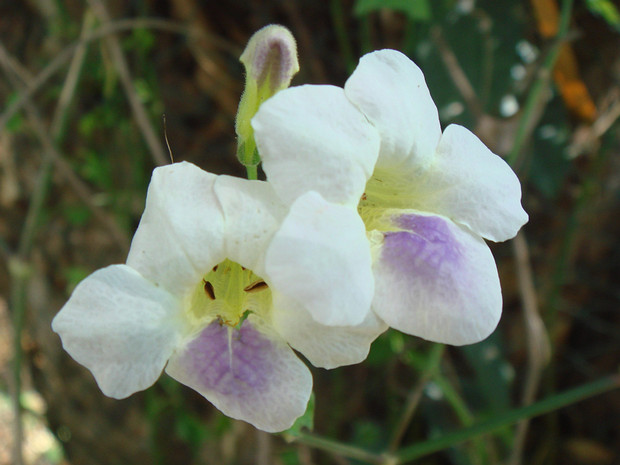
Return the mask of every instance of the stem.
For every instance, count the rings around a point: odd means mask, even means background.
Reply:
[[[488,420],[463,429],[448,433],[439,438],[430,440],[404,448],[395,454],[399,463],[405,463],[430,454],[453,446],[481,435],[491,433],[497,430],[515,423],[525,418],[532,418],[564,407],[594,396],[620,387],[620,376],[615,374],[578,387],[547,398],[531,405],[511,410]]]
[[[52,134],[48,136],[36,108],[30,99],[26,97],[25,106],[30,120],[40,138],[45,150],[31,197],[24,225],[21,233],[16,257],[10,262],[12,323],[14,332],[13,349],[13,384],[12,401],[14,414],[13,425],[14,438],[13,463],[19,465],[23,463],[23,435],[21,399],[22,385],[21,375],[23,359],[22,336],[26,317],[27,291],[30,274],[30,266],[29,261],[40,219],[49,190],[54,159],[54,149],[52,140],[60,141],[62,133],[62,124],[74,95],[85,55],[85,45],[81,45],[76,51],[63,86],[60,99],[52,120]],[[17,90],[27,84],[32,78],[26,73],[20,73],[17,63],[0,44],[0,65]],[[92,20],[86,13],[83,22],[82,37],[90,28]]]
[[[393,453],[398,447],[411,421],[423,394],[425,388],[428,383],[436,374],[439,368],[445,349],[445,345],[441,344],[433,344],[430,355],[428,359],[427,365],[420,379],[410,392],[400,421],[393,433],[388,450]]]
[[[112,34],[103,39],[107,46],[133,114],[136,123],[149,150],[155,164],[161,166],[168,164],[168,159],[162,143],[155,131],[149,114],[144,105],[137,94],[127,59],[122,49],[118,35]],[[103,25],[108,24],[112,22],[106,7],[102,0],[89,0],[90,5],[95,14]]]
[[[528,405],[532,403],[537,393],[543,371],[551,359],[551,349],[546,329],[539,312],[536,291],[530,259],[529,249],[523,231],[520,231],[512,242],[516,265],[525,326],[528,358],[528,363],[522,395],[522,405]],[[519,465],[522,461],[522,456],[529,423],[529,419],[525,419],[517,425],[515,437],[508,465]]]
[[[507,162],[514,168],[518,163],[520,155],[525,144],[529,138],[538,120],[537,113],[540,109],[539,104],[543,91],[546,89],[552,73],[552,69],[559,55],[560,50],[567,36],[573,4],[573,0],[563,0],[560,21],[556,42],[547,56],[539,73],[538,79],[533,85],[524,105],[523,115],[520,119],[512,149],[507,158]]]
[[[379,465],[389,463],[389,457],[384,455],[375,453],[353,446],[312,434],[301,432],[298,436],[286,438],[309,446],[318,449],[341,456],[370,463]]]
[[[257,166],[255,165],[245,165],[246,170],[247,174],[247,178],[250,180],[256,180],[258,179]]]
[[[8,105],[6,109],[0,116],[0,132],[6,124],[25,104],[49,79],[63,67],[65,63],[71,59],[77,48],[88,43],[122,31],[129,31],[140,28],[149,28],[187,36],[190,43],[197,38],[205,38],[217,47],[228,52],[234,56],[239,56],[241,52],[238,48],[223,40],[217,36],[209,34],[197,28],[188,27],[184,24],[157,18],[133,18],[109,22],[84,37],[77,40],[58,53],[54,58],[27,86],[23,91],[19,93],[16,99]]]
[[[23,465],[23,435],[21,397],[22,386],[21,377],[21,373],[23,353],[21,342],[21,338],[25,318],[26,294],[26,284],[27,278],[24,274],[23,266],[23,262],[14,263],[15,268],[21,268],[12,273],[11,299],[12,321],[14,334],[13,345],[13,371],[12,375],[13,381],[12,401],[13,413],[13,426],[14,444],[12,453],[13,463],[16,465]]]

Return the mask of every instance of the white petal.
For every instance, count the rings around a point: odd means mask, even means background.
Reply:
[[[439,143],[436,155],[429,170],[409,185],[413,188],[413,198],[419,201],[412,204],[409,208],[417,208],[447,216],[454,221],[465,225],[485,238],[495,241],[502,241],[514,237],[523,224],[527,222],[528,216],[521,206],[521,188],[519,180],[508,164],[501,158],[490,151],[473,133],[461,126],[451,124],[446,129]]]
[[[376,286],[373,308],[382,319],[395,329],[433,341],[457,345],[477,342],[487,337],[495,328],[501,315],[502,303],[501,290],[496,266],[489,248],[480,237],[442,217],[428,216],[413,212],[393,216],[393,222],[402,231],[385,233],[385,238],[374,266]]]
[[[310,189],[321,193],[326,200],[356,207],[365,185],[372,172],[378,155],[379,141],[376,131],[365,118],[346,98],[342,89],[334,86],[314,86],[307,85],[283,90],[262,104],[252,123],[264,170],[277,192],[287,204]]]
[[[228,176],[219,176],[215,184],[214,190],[224,213],[225,225],[226,258],[238,263],[245,267],[253,270],[255,274],[262,276],[265,251],[272,237],[286,213],[286,208],[281,202],[270,184],[262,181],[249,181],[245,179]]]
[[[329,369],[361,362],[366,359],[372,342],[383,332],[387,329],[387,325],[375,316],[374,312],[369,312],[366,318],[360,325],[352,326],[325,326],[315,321],[303,307],[278,293],[274,293],[274,302],[272,314],[274,329],[296,350],[300,352],[315,366]]]
[[[366,116],[379,132],[381,140],[381,147],[377,167],[397,167],[406,161],[409,166],[425,166],[433,156],[441,134],[441,129],[437,109],[431,97],[422,72],[409,58],[396,50],[381,50],[363,56],[354,72],[345,84],[345,94]]]
[[[116,398],[124,398],[151,385],[156,381],[170,356],[179,342],[185,327],[179,317],[179,304],[170,294],[147,281],[134,270],[125,265],[113,265],[97,271],[85,279],[77,286],[69,300],[53,320],[52,327],[61,337],[64,349],[79,363],[88,368],[93,374],[99,386],[105,395]]]
[[[371,267],[370,249],[362,220],[354,209],[329,203],[316,192],[309,192],[295,201],[268,249],[266,257],[266,280],[273,289],[286,295],[305,307],[316,321],[323,324],[340,326],[360,324],[365,318],[369,310],[374,288]]]
[[[308,369],[286,344],[260,326],[252,314],[242,325],[240,330],[220,325],[217,321],[207,327],[183,349],[172,357],[166,369],[169,375],[200,393],[227,416],[246,421],[263,431],[274,432],[287,430],[305,411],[312,387],[312,379]]]
[[[528,220],[528,216],[521,206],[521,183],[508,164],[501,158],[489,150],[473,133],[461,126],[451,125],[446,128],[439,142],[432,170],[436,175],[429,174],[428,181],[424,185],[427,190],[430,210],[439,213],[467,226],[482,236],[495,241],[503,241],[515,236],[519,230]],[[435,190],[435,183],[441,183]]]
[[[198,283],[204,274],[225,258],[224,237],[224,218],[213,188],[217,176],[204,171],[188,162],[181,162],[155,169],[148,190],[145,209],[133,240],[126,263],[140,272],[146,279],[165,288],[176,295],[182,295]]]

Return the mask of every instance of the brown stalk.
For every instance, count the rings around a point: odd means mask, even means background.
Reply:
[[[110,35],[104,39],[110,53],[137,124],[149,149],[154,162],[158,166],[166,165],[169,161],[163,146],[156,134],[151,123],[147,112],[139,98],[133,84],[133,79],[128,64],[121,47],[119,39],[116,35]],[[112,22],[106,7],[102,0],[89,0],[89,3],[95,14],[102,24],[106,25]]]

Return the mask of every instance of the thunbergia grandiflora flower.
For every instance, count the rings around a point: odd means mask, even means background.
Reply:
[[[363,361],[367,354],[371,341],[387,327],[369,311],[373,290],[370,255],[362,221],[352,209],[328,203],[316,192],[304,194],[285,207],[268,183],[214,175],[185,162],[155,169],[148,191],[145,209],[125,263],[98,270],[81,282],[53,322],[53,328],[61,337],[63,345],[75,360],[90,369],[104,394],[121,399],[152,385],[164,369],[170,376],[199,392],[224,413],[270,432],[287,429],[305,410],[312,388],[311,373],[290,347],[299,351],[314,365],[327,368]]]
[[[373,260],[375,291],[372,308],[380,318],[396,329],[434,341],[458,345],[476,342],[488,336],[498,324],[502,306],[501,290],[494,258],[484,240],[503,241],[513,237],[528,218],[520,203],[521,191],[519,180],[507,164],[484,145],[473,133],[458,125],[449,125],[442,134],[437,111],[420,69],[404,55],[394,50],[382,50],[364,56],[344,87],[308,85],[283,90],[262,105],[252,122],[267,178],[283,201],[291,202],[308,192],[317,192],[330,202],[357,210],[365,225]]]

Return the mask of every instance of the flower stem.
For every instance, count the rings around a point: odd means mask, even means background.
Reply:
[[[285,437],[285,439],[304,444],[313,448],[318,449],[335,454],[340,456],[362,461],[371,464],[381,465],[395,463],[390,458],[382,454],[374,453],[358,447],[342,443],[313,434],[300,432],[298,435]]]
[[[245,165],[248,180],[257,180],[258,178],[257,170],[257,166],[255,165]]]

